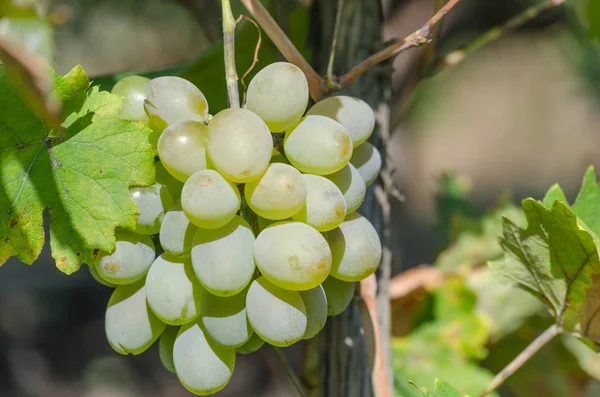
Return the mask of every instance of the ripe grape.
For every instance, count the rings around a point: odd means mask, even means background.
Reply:
[[[173,205],[173,200],[165,186],[158,184],[154,184],[146,187],[136,187],[130,188],[130,193],[134,203],[139,210],[139,214],[134,231],[135,233],[145,235],[155,234],[159,232],[162,219],[165,211]]]
[[[158,141],[157,150],[161,161],[170,174],[177,179],[184,182],[195,172],[209,168],[206,154],[206,150],[208,135],[208,129],[205,124],[194,121],[182,121],[170,125],[162,133]]]
[[[204,287],[211,293],[218,296],[232,296],[243,290],[251,280],[255,270],[255,266],[253,254],[255,238],[253,233],[247,222],[241,216],[234,216],[233,220],[225,226],[218,229],[198,229],[194,237],[191,258],[196,275]]]
[[[212,165],[228,180],[239,183],[245,183],[257,178],[264,173],[268,166],[273,147],[273,142],[271,134],[267,126],[262,119],[250,111],[242,109],[225,109],[215,115],[208,125],[208,140],[207,151]]]
[[[301,339],[306,331],[307,323],[306,309],[302,298],[298,292],[284,289],[272,284],[264,277],[260,277],[252,282],[246,298],[247,315],[251,325],[260,338],[273,345],[283,347],[291,345]]]
[[[253,333],[247,318],[246,309],[246,302],[247,288],[237,294],[229,297],[219,297],[206,292],[203,295],[201,309],[201,319],[205,329],[212,339],[221,345],[233,348],[239,347],[245,344],[250,338]]]
[[[367,219],[357,213],[352,213],[347,216],[345,221],[338,228],[326,233],[326,237],[332,250],[333,264],[331,270],[331,276],[347,282],[359,281],[374,273],[380,263],[382,252],[381,244],[376,230]]]
[[[343,281],[330,276],[321,284],[326,295],[327,303],[327,309],[328,315],[333,316],[341,314],[348,306],[352,300],[355,290],[355,283]]]
[[[366,185],[361,175],[355,167],[349,162],[345,167],[335,173],[326,176],[326,178],[333,182],[340,190],[343,193],[346,205],[346,210],[348,214],[358,210],[364,199],[366,192]]]
[[[89,266],[87,266],[92,277],[92,278],[100,284],[107,287],[112,288],[116,288],[117,286],[116,284],[110,283],[102,279],[98,274],[93,264]]]
[[[304,291],[299,291],[305,305],[307,316],[307,325],[305,333],[302,339],[310,339],[318,334],[324,326],[327,319],[328,311],[327,299],[324,291],[321,285],[320,285],[312,289]]]
[[[224,388],[231,378],[235,364],[235,350],[224,347],[210,340],[200,321],[182,326],[175,340],[173,351],[173,359],[176,373],[183,386],[191,392],[198,395],[205,395],[214,393]]]
[[[94,266],[98,276],[106,282],[116,285],[130,284],[143,278],[148,271],[155,257],[155,247],[150,237],[144,235],[140,235],[125,231],[120,230],[115,233],[116,243],[114,252],[100,252],[96,257],[94,261]]]
[[[175,374],[175,368],[173,360],[173,349],[175,340],[180,328],[181,327],[175,326],[167,326],[165,330],[161,336],[159,340],[159,356],[162,363],[165,368],[171,373]]]
[[[165,186],[169,194],[172,198],[174,202],[180,200],[182,188],[184,183],[176,179],[166,170],[160,160],[156,160],[155,165],[156,183]]]
[[[330,249],[324,237],[316,230],[310,226],[299,222],[281,222],[272,225],[263,230],[258,236],[254,245],[254,258],[257,266],[264,277],[281,288],[292,290],[306,290],[316,287],[326,278],[330,271],[332,258]]]
[[[146,293],[148,304],[157,317],[167,324],[174,325],[185,324],[193,320],[199,315],[202,296],[202,288],[196,278],[189,258],[179,258],[163,253],[153,263],[146,278]]]
[[[343,126],[328,117],[316,115],[311,115],[306,117],[292,128],[286,132],[284,140],[284,148],[286,156],[293,166],[302,172],[320,175],[325,175],[333,173],[344,167],[352,157],[352,138]]]
[[[254,76],[248,87],[246,105],[247,109],[259,115],[266,123],[271,131],[278,132],[284,131],[300,119],[307,107],[309,93],[308,82],[303,72],[295,65],[284,62],[278,62],[265,67]]]
[[[200,122],[204,122],[208,115],[208,104],[203,94],[195,85],[188,81],[179,77],[171,76],[164,76],[153,79],[146,84],[146,99],[144,102],[144,107],[148,117],[149,126],[158,131],[163,131],[167,126],[176,122],[190,120]]]
[[[185,215],[179,202],[166,212],[163,218],[161,225],[159,237],[160,243],[164,251],[173,256],[189,256],[192,246],[193,238],[197,229],[189,220]]]
[[[353,155],[350,161],[355,167],[364,179],[366,185],[368,186],[374,182],[379,174],[382,166],[382,160],[381,155],[377,149],[369,142],[365,142],[354,149]]]
[[[306,199],[307,193],[306,185],[300,172],[290,165],[278,163],[270,164],[266,172],[259,179],[246,183],[244,192],[246,200],[250,208],[257,214],[262,217],[273,220],[280,220],[288,218],[298,212],[302,207]]]
[[[109,301],[105,316],[105,330],[108,341],[115,351],[121,354],[138,354],[143,352],[157,340],[167,326],[155,316],[146,303],[146,295],[144,283],[142,280],[133,284],[120,286],[114,290]]]
[[[144,101],[146,98],[146,85],[151,79],[141,76],[136,76],[134,75],[123,78],[114,85],[111,91],[114,94],[123,97],[124,101],[120,111],[120,115],[123,119],[140,121],[145,123],[149,120],[144,109]]]
[[[374,130],[375,122],[375,116],[373,111],[367,103],[357,98],[339,95],[327,98],[318,102],[308,110],[307,115],[320,115],[328,117],[335,120],[345,127],[351,136],[354,147],[358,146],[368,138]]]
[[[291,218],[297,221],[303,222],[322,232],[334,229],[342,223],[346,215],[346,204],[344,196],[338,187],[331,181],[323,177],[309,174],[306,174],[301,176],[304,180],[308,191],[304,206]]]
[[[213,170],[201,170],[193,174],[185,183],[182,191],[181,202],[184,213],[193,224],[201,228],[214,229],[224,226],[231,221],[240,207],[241,201],[239,191],[235,185],[225,179],[217,172]]]
[[[253,333],[249,340],[243,345],[237,348],[236,347],[236,352],[242,354],[249,354],[254,352],[258,350],[264,345],[265,341],[259,337],[257,333]]]

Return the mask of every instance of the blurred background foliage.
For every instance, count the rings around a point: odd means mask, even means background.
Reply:
[[[445,380],[461,391],[476,394],[491,378],[551,322],[541,304],[529,295],[499,282],[485,264],[502,256],[498,240],[503,215],[520,224],[525,220],[517,203],[526,196],[540,198],[549,186],[557,181],[572,199],[589,164],[600,166],[600,2],[596,0],[569,0],[564,7],[559,7],[467,56],[459,65],[445,68],[424,80],[410,96],[410,82],[420,58],[420,50],[413,50],[391,62],[394,94],[390,101],[392,133],[387,155],[405,202],[392,202],[394,274],[427,263],[426,282],[395,294],[394,283],[405,283],[410,271],[392,282],[394,388],[397,395],[408,397],[421,395],[408,381],[432,388],[435,377]],[[173,376],[162,369],[155,349],[139,357],[119,357],[109,347],[103,334],[103,313],[111,291],[96,284],[85,269],[68,278],[54,269],[47,249],[31,268],[10,260],[0,271],[0,396],[45,396],[189,396]],[[220,40],[220,6],[218,0],[0,0],[0,36],[10,36],[50,61],[60,74],[80,63],[96,83],[106,90],[126,74],[178,74],[194,82],[207,96],[213,113],[227,105]],[[573,338],[560,336],[508,380],[498,396],[591,397],[600,395],[600,359],[592,349]],[[444,23],[437,53],[440,58],[462,48],[539,0],[464,0]],[[263,349],[254,356],[240,358],[233,382],[219,396],[286,396],[294,394],[272,351]],[[307,59],[312,55],[311,0],[291,1],[268,0],[264,2]],[[433,13],[434,0],[383,0],[386,22],[382,28],[385,41],[403,37],[417,28]],[[240,76],[250,67],[258,36],[255,27],[243,20],[238,27],[236,59]],[[282,58],[263,34],[257,65],[246,81],[263,66]],[[287,352],[295,366],[301,367],[301,345]],[[235,16],[244,12],[240,2],[233,0]]]

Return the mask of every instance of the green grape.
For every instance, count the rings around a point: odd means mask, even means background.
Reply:
[[[295,221],[299,221],[307,224],[322,232],[334,229],[342,223],[346,215],[346,203],[343,195],[339,188],[332,182],[324,177],[307,174],[301,176],[304,179],[308,192],[304,206],[292,217]]]
[[[235,348],[241,346],[247,342],[253,333],[253,331],[248,322],[246,312],[246,300],[247,288],[237,294],[229,297],[221,297],[205,292],[202,299],[201,310],[201,320],[208,335],[215,341],[221,345],[228,347]]]
[[[358,171],[352,164],[348,163],[345,167],[335,173],[326,176],[326,178],[333,182],[340,190],[343,193],[346,205],[346,210],[348,214],[358,210],[364,199],[366,192],[366,185],[361,175]]]
[[[123,119],[140,121],[145,123],[149,120],[144,109],[144,101],[146,98],[146,85],[151,79],[141,76],[136,76],[134,75],[123,78],[114,85],[111,91],[114,94],[123,97],[124,101],[120,111],[120,115]]]
[[[267,126],[262,119],[250,111],[242,109],[225,109],[216,114],[208,124],[208,137],[207,152],[212,165],[228,180],[239,183],[245,183],[257,178],[263,174],[268,166],[273,147],[272,136]]]
[[[180,121],[184,121],[188,120],[200,122],[204,122],[208,116],[208,104],[203,94],[195,85],[188,81],[179,77],[171,76],[164,76],[153,79],[146,84],[146,99],[144,102],[144,107],[149,119],[148,121],[150,126],[157,131],[163,131],[167,126]]]
[[[196,278],[189,258],[178,258],[163,253],[153,263],[146,278],[146,294],[148,303],[153,312],[164,322],[171,325],[179,325],[188,323],[196,318],[199,314],[203,290]]]
[[[305,183],[300,172],[293,167],[286,164],[275,163],[270,164],[266,172],[259,178],[246,184],[244,192],[248,205],[255,213],[264,218],[275,220],[281,220],[289,217],[297,213],[302,207],[306,199],[307,191]]]
[[[333,316],[341,314],[348,306],[352,300],[355,290],[355,283],[343,281],[330,276],[321,284],[325,293],[327,301],[327,309],[328,315]]]
[[[242,354],[249,354],[255,352],[261,348],[264,344],[266,342],[262,339],[255,333],[253,333],[249,340],[243,345],[237,348],[236,347],[236,352]]]
[[[145,235],[157,234],[160,229],[162,219],[166,210],[173,205],[173,200],[165,186],[158,184],[145,187],[136,187],[130,188],[130,193],[134,203],[138,209],[140,213],[137,220],[134,232],[138,234]]]
[[[94,261],[94,266],[98,276],[106,282],[117,285],[121,285],[130,284],[143,278],[148,271],[155,257],[155,247],[150,237],[120,230],[115,233],[116,242],[115,249],[112,253],[106,252],[99,252]]]
[[[260,277],[252,282],[246,298],[247,315],[251,325],[255,332],[260,338],[273,345],[283,347],[292,345],[303,337],[307,326],[307,317],[305,305],[299,292],[287,290],[270,283],[265,277]]]
[[[338,228],[326,233],[326,237],[331,249],[333,260],[333,264],[331,268],[331,276],[344,281],[352,282],[359,281],[374,273],[379,265],[382,253],[382,249],[379,237],[376,230],[366,218],[357,213],[352,213],[347,216],[345,221]]]
[[[174,202],[180,200],[182,188],[184,183],[176,179],[165,169],[163,164],[159,160],[155,162],[156,176],[156,183],[160,184],[166,187],[168,191]]]
[[[98,274],[98,273],[93,265],[89,265],[91,266],[87,266],[92,277],[96,281],[100,284],[107,287],[112,288],[116,288],[117,286],[116,284],[110,283],[102,279]]]
[[[365,142],[354,149],[353,154],[350,161],[359,172],[365,182],[366,186],[368,186],[374,182],[379,174],[382,166],[382,160],[381,155],[377,149],[369,142]]]
[[[319,232],[310,226],[299,222],[280,222],[266,228],[259,234],[254,244],[254,258],[257,266],[262,274],[271,282],[282,288],[293,290],[306,290],[314,288],[322,282],[328,275],[331,267],[331,252],[326,240]]]
[[[143,279],[133,284],[120,286],[114,290],[109,301],[105,316],[105,330],[108,341],[115,351],[121,354],[138,354],[143,352],[157,340],[165,329],[166,325],[155,316],[146,303],[146,294]]]
[[[228,383],[232,376],[235,364],[235,350],[222,346],[210,340],[200,321],[182,326],[175,340],[173,351],[173,360],[177,376],[184,387],[191,392],[198,395],[206,395],[214,393],[224,388]]]
[[[292,221],[291,217],[286,219],[280,220],[276,220],[268,219],[258,216],[257,215],[257,220],[258,228],[259,232],[272,225],[276,223],[287,221]]]
[[[231,222],[225,226],[218,229],[198,229],[194,238],[191,259],[196,275],[206,290],[215,295],[224,297],[235,295],[244,289],[251,280],[255,270],[253,252],[255,239],[252,230],[246,221],[241,216],[234,216]]]
[[[302,71],[292,63],[278,62],[269,65],[257,73],[248,85],[246,104],[247,109],[259,115],[266,123],[271,131],[278,132],[283,131],[290,127],[300,119],[307,108],[309,92],[307,79]]]
[[[372,134],[375,124],[375,116],[373,111],[367,103],[360,99],[348,96],[341,95],[327,98],[318,102],[308,110],[307,115],[320,115],[328,117],[335,120],[345,127],[351,136],[355,147],[359,145],[363,142]]]
[[[231,221],[240,207],[241,201],[240,193],[236,186],[221,176],[217,171],[211,170],[201,170],[193,174],[185,183],[182,192],[181,203],[183,210],[190,221],[199,228],[214,229],[224,226]]]
[[[209,168],[206,151],[208,136],[208,127],[203,123],[192,121],[182,121],[170,125],[162,133],[158,141],[157,150],[161,161],[170,174],[177,179],[184,182],[195,172]]]
[[[324,116],[312,115],[306,117],[291,129],[286,131],[284,142],[285,154],[292,165],[302,172],[320,175],[325,175],[333,173],[344,167],[352,157],[352,139],[344,127],[335,121]]]
[[[302,339],[310,339],[317,335],[325,325],[327,319],[328,311],[327,299],[324,291],[321,285],[309,290],[299,292],[305,305],[307,316],[307,325],[306,330]]]
[[[160,243],[164,251],[173,256],[189,256],[191,250],[194,235],[197,229],[189,220],[185,215],[181,207],[181,203],[177,203],[166,212],[162,221],[159,236]]]
[[[175,374],[175,368],[173,360],[173,349],[176,337],[181,327],[175,326],[167,326],[165,330],[161,336],[159,340],[159,355],[161,362],[165,368],[171,373]]]

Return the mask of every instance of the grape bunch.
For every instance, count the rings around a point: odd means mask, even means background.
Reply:
[[[317,103],[306,112],[309,100],[307,79],[297,66],[281,62],[264,67],[249,83],[245,107],[224,109],[211,117],[206,98],[192,82],[176,77],[149,78],[130,76],[117,83],[112,92],[125,98],[120,116],[148,124],[153,131],[151,142],[157,147],[156,183],[147,187],[132,187],[129,192],[140,213],[134,230],[117,229],[115,251],[98,253],[90,270],[98,281],[115,289],[109,301],[105,319],[106,337],[116,352],[123,354],[139,354],[158,340],[161,360],[166,368],[175,373],[186,389],[198,395],[211,394],[225,387],[232,375],[237,353],[246,354],[258,350],[265,342],[281,348],[315,336],[323,327],[328,317],[342,313],[354,295],[355,283],[374,273],[383,254],[378,234],[368,220],[356,212],[365,198],[366,187],[376,179],[382,164],[379,152],[367,141],[375,125],[374,111],[362,100],[346,96],[332,96]]]

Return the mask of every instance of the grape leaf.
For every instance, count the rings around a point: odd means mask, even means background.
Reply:
[[[427,387],[425,387],[418,389],[418,386],[414,385],[416,388],[421,391],[423,397],[462,397],[467,396],[462,394],[455,389],[447,383],[438,379],[435,379],[435,389],[432,393]]]
[[[505,218],[501,245],[506,253],[504,262],[493,262],[489,265],[499,274],[532,293],[546,303],[559,326],[565,332],[584,336],[593,340],[600,340],[600,285],[597,281],[600,277],[600,261],[593,234],[564,201],[554,201],[551,208],[546,208],[543,204],[532,199],[527,199],[522,202],[528,225],[525,230]],[[579,212],[584,214],[588,195],[593,194],[594,189],[587,189],[589,182],[585,182],[578,199],[580,203]]]
[[[56,136],[41,119],[36,116],[11,83],[4,68],[0,67],[0,180],[0,265],[15,255],[23,262],[30,264],[38,257],[44,243],[43,212],[48,209],[50,221],[50,247],[58,268],[68,274],[77,270],[82,263],[91,263],[95,250],[113,250],[115,242],[114,227],[134,227],[138,211],[129,195],[129,185],[150,185],[154,181],[153,149],[148,142],[150,130],[140,123],[121,119],[118,114],[122,99],[107,92],[100,92],[97,87],[89,89],[90,83],[82,68],[76,67],[64,77],[56,77],[55,93],[61,99],[64,132]]]

